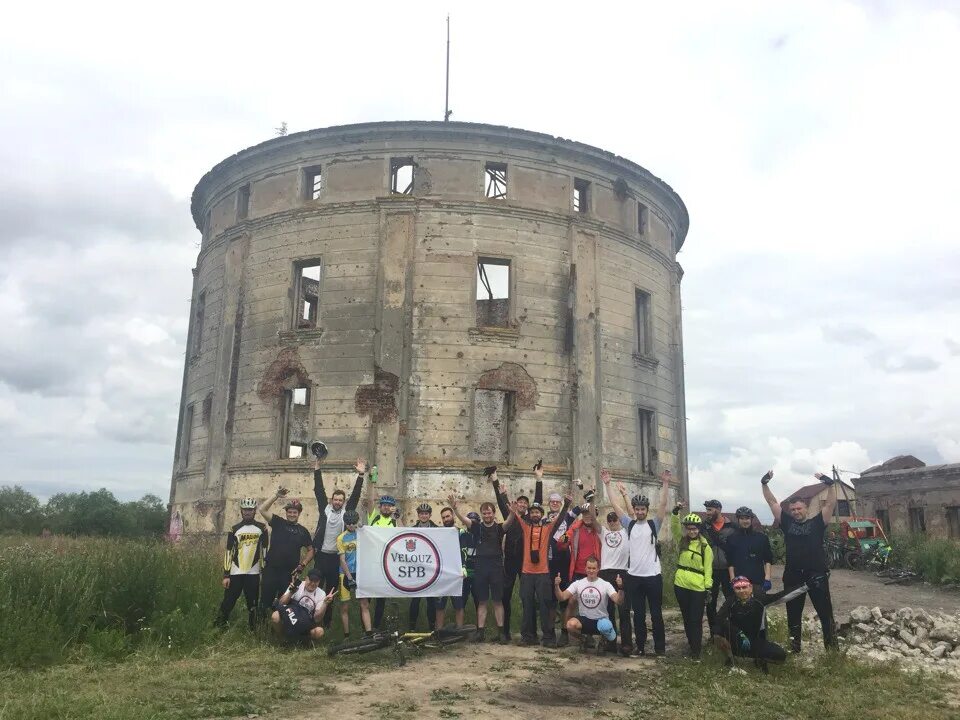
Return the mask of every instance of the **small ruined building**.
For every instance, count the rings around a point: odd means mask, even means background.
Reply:
[[[960,463],[930,466],[910,454],[896,457],[862,472],[857,482],[862,512],[867,515],[879,518],[884,528],[896,534],[921,533],[940,538],[960,538]]]
[[[680,283],[683,273],[675,258],[688,230],[687,208],[669,186],[635,163],[587,145],[522,130],[455,122],[385,122],[322,129],[278,137],[225,159],[202,178],[193,194],[192,213],[203,238],[196,267],[171,497],[175,514],[187,532],[212,532],[233,518],[238,497],[267,497],[282,483],[304,500],[306,525],[315,522],[309,442],[318,438],[328,444],[327,483],[347,488],[358,455],[379,467],[377,492],[397,495],[408,518],[416,501],[430,500],[437,513],[453,491],[473,505],[492,497],[481,468],[495,463],[512,495],[532,491],[532,465],[544,458],[546,490],[570,490],[576,477],[592,488],[605,465],[634,492],[657,493],[657,472],[668,468],[685,496],[687,477]]]

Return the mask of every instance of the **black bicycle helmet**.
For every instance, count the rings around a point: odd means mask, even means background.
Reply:
[[[738,518],[743,517],[747,517],[751,518],[755,516],[751,508],[745,506],[741,506],[736,510],[735,515]]]
[[[429,504],[424,502],[419,505],[416,509],[417,513],[432,513],[432,508]]]
[[[358,512],[354,511],[345,511],[343,515],[343,521],[346,526],[351,524],[355,525],[359,523],[360,516]]]
[[[631,505],[634,507],[645,507],[649,508],[650,503],[648,498],[643,495],[635,495],[631,500]]]

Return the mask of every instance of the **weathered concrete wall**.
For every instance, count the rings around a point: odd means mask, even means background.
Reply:
[[[202,336],[186,366],[180,425],[193,404],[188,464],[175,463],[171,497],[189,532],[221,529],[224,503],[246,495],[267,496],[281,483],[306,500],[304,522],[313,522],[311,458],[283,458],[284,391],[309,386],[310,406],[299,410],[292,436],[322,438],[330,448],[327,476],[344,488],[352,482],[351,461],[362,455],[380,467],[380,487],[405,499],[408,514],[419,497],[439,505],[452,490],[477,503],[491,494],[479,470],[495,461],[512,493],[532,490],[531,465],[543,457],[547,489],[569,490],[574,476],[593,486],[603,466],[635,488],[656,489],[655,475],[640,473],[638,408],[656,411],[657,468],[673,470],[679,490],[686,486],[686,464],[677,249],[687,230],[686,210],[671,189],[639,166],[595,148],[523,131],[458,123],[384,123],[317,131],[275,139],[226,160],[205,176],[194,193],[193,214],[204,235],[195,273],[194,310],[202,292],[205,300]],[[480,256],[510,261],[510,299],[494,301],[496,323],[478,319],[476,267]],[[321,263],[317,328],[297,327],[297,262]],[[651,294],[652,351],[640,357],[636,351],[635,290]],[[397,157],[412,157],[416,166],[414,196],[390,196],[390,163]],[[507,199],[484,197],[485,163],[507,164]],[[324,182],[319,200],[307,199],[304,169],[322,167]],[[571,209],[574,177],[590,182],[585,214]],[[237,215],[237,192],[244,186],[251,188],[247,217]],[[637,201],[650,208],[647,232],[637,232]],[[489,431],[499,421],[500,445],[491,446]],[[181,447],[189,434],[180,427]]]
[[[951,508],[960,508],[960,463],[889,471],[864,472],[856,482],[859,509],[864,515],[875,516],[878,510],[887,511],[892,533],[910,533],[910,508],[922,508],[927,536],[944,538],[951,537],[948,516]]]

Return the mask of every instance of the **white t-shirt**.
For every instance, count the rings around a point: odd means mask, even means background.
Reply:
[[[316,615],[318,611],[322,609],[326,594],[323,588],[318,585],[316,589],[312,593],[306,589],[306,583],[304,580],[291,597],[291,603],[299,604]]]
[[[578,607],[578,614],[588,619],[597,620],[608,617],[607,608],[607,598],[616,596],[618,592],[609,582],[600,578],[592,582],[586,578],[582,578],[568,585],[567,590],[577,597]]]
[[[321,552],[337,554],[336,538],[345,530],[343,521],[344,509],[342,506],[340,511],[335,511],[329,503],[325,508],[326,520],[323,542],[321,548]]]
[[[653,577],[661,574],[661,563],[656,554],[656,550],[648,520],[634,522],[633,528],[628,537],[629,557],[628,574],[635,577]],[[622,516],[621,521],[624,528],[628,530],[632,520],[626,516]],[[651,518],[659,534],[661,524],[660,518]]]
[[[609,530],[604,524],[597,523],[600,528],[601,540],[601,570],[613,569],[620,570],[627,570],[629,566],[629,552],[627,532],[623,527],[616,531]]]

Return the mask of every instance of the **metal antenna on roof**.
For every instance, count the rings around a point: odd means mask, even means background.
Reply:
[[[450,69],[450,17],[448,13],[446,21],[447,25],[446,67],[446,78],[445,103],[444,122],[449,121],[449,118],[453,111],[449,109],[449,91]]]

